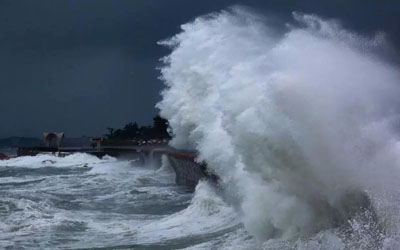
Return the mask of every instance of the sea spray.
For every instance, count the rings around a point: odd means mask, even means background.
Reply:
[[[398,234],[400,175],[400,147],[397,130],[399,119],[400,75],[396,68],[383,60],[376,52],[386,45],[381,35],[366,38],[343,29],[337,22],[324,20],[314,15],[294,13],[295,23],[287,26],[285,32],[276,32],[276,28],[269,25],[268,20],[239,7],[201,17],[181,26],[182,32],[161,43],[170,47],[173,51],[163,59],[164,65],[161,69],[161,78],[167,87],[162,93],[163,100],[158,104],[162,115],[168,119],[174,135],[172,146],[184,148],[191,147],[199,151],[199,160],[207,162],[209,168],[220,176],[227,198],[237,209],[247,230],[262,241],[274,238],[291,240],[300,237],[310,237],[326,230],[344,228],[335,236],[345,245],[355,249],[359,245],[349,243],[357,230],[351,227],[356,224],[370,225],[375,237],[369,237],[366,250],[374,244],[383,245]],[[354,222],[358,217],[362,222]]]

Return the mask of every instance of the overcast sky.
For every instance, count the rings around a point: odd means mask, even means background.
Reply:
[[[150,124],[153,116],[158,112],[154,107],[159,100],[163,85],[157,78],[159,73],[156,69],[160,58],[168,53],[168,49],[158,46],[157,42],[178,33],[180,24],[187,22],[200,15],[228,8],[233,5],[238,4],[249,6],[260,12],[276,16],[282,21],[289,20],[292,11],[300,11],[341,20],[345,27],[368,35],[378,31],[384,31],[395,49],[394,54],[400,49],[400,1],[354,0],[334,0],[330,1],[316,0],[293,1],[285,0],[235,1],[227,0],[58,0],[0,0],[0,137],[17,136],[31,136],[40,137],[43,131],[65,131],[67,136],[100,135],[106,133],[106,127],[120,127],[133,120],[143,124]]]

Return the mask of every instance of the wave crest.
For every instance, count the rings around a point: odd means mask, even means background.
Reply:
[[[242,215],[247,230],[261,240],[278,237],[289,238],[307,235],[329,227],[336,227],[338,222],[346,224],[356,206],[357,211],[373,207],[381,223],[393,204],[398,205],[400,146],[396,130],[399,120],[399,71],[375,54],[375,47],[384,46],[382,35],[369,39],[343,29],[338,23],[324,20],[314,15],[294,14],[295,19],[302,22],[303,26],[294,25],[280,35],[263,19],[240,7],[235,9],[198,18],[190,23],[182,25],[182,32],[162,43],[173,49],[170,55],[165,57],[161,75],[166,87],[162,94],[163,99],[158,105],[162,115],[169,120],[174,136],[172,144],[177,147],[191,147],[198,150],[200,160],[206,161],[209,167],[220,176],[228,197]],[[399,213],[391,211],[391,220],[397,221],[393,227],[398,227]],[[391,226],[386,232],[399,232]]]

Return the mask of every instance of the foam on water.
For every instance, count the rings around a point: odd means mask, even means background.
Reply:
[[[153,234],[140,229],[150,228],[154,225],[161,225],[160,221],[186,208],[192,195],[183,187],[175,186],[174,175],[166,166],[159,170],[145,165],[140,165],[136,160],[129,161],[119,160],[109,157],[98,159],[86,154],[75,154],[63,158],[50,155],[40,155],[32,157],[24,157],[1,162],[0,171],[0,248],[14,247],[20,249],[40,249],[108,247],[112,249],[116,246],[129,248],[133,245],[149,242],[148,244],[161,244],[162,239],[171,238],[167,230],[166,237],[157,237],[163,234],[162,229]],[[191,243],[183,241],[185,246]],[[46,160],[46,164],[41,163]]]
[[[400,90],[400,75],[397,68],[384,61],[378,54],[386,44],[382,35],[366,38],[344,29],[335,21],[322,19],[314,15],[294,14],[295,23],[287,26],[285,32],[277,32],[266,19],[240,7],[205,16],[181,26],[183,32],[161,43],[172,48],[171,54],[163,59],[164,63],[161,73],[167,89],[162,93],[163,99],[158,105],[162,115],[169,120],[174,135],[172,146],[199,150],[199,160],[205,160],[209,167],[220,176],[228,200],[240,215],[246,229],[268,249],[291,249],[394,249],[399,243],[400,144],[398,135]]]
[[[197,186],[194,196],[191,201],[190,205],[185,209],[160,220],[139,228],[138,233],[139,242],[148,242],[157,241],[157,239],[168,240],[191,236],[201,236],[204,234],[212,234],[220,231],[224,231],[230,228],[237,226],[240,222],[236,220],[236,215],[232,208],[224,202],[206,182],[200,182]]]
[[[0,161],[0,167],[12,166],[13,167],[39,168],[44,166],[61,167],[68,167],[81,166],[86,164],[90,165],[109,162],[115,162],[116,160],[114,157],[106,156],[100,159],[98,157],[83,153],[76,153],[74,154],[68,155],[64,157],[59,157],[53,154],[40,154],[36,156],[25,156],[13,158],[6,160]]]

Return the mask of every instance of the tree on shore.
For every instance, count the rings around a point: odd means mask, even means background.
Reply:
[[[153,126],[139,126],[137,122],[131,122],[127,124],[121,129],[107,128],[108,132],[105,136],[110,140],[138,140],[161,139],[170,139],[171,137],[168,132],[168,120],[165,119],[158,115],[153,118]]]

